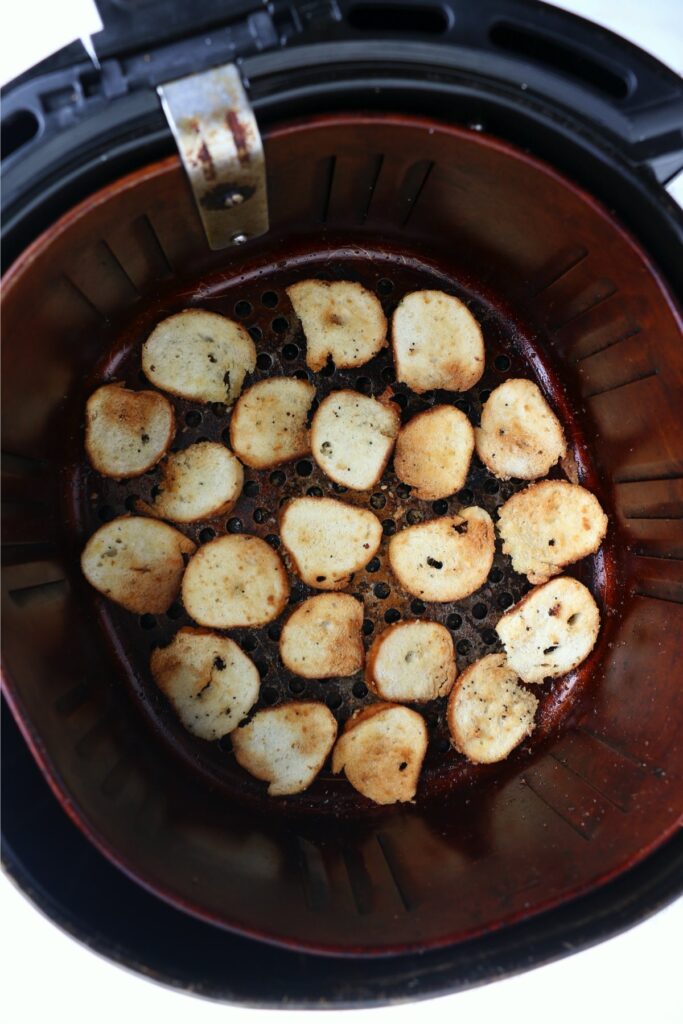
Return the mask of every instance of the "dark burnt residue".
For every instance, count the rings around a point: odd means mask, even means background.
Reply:
[[[248,128],[241,122],[237,113],[231,110],[226,113],[226,124],[232,135],[234,140],[240,165],[245,166],[250,163],[250,155],[248,145]]]
[[[201,164],[203,174],[206,181],[214,181],[217,175],[213,159],[205,141],[202,142],[197,152],[196,162]]]

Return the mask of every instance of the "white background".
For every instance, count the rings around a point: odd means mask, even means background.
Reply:
[[[580,954],[502,982],[425,1003],[383,1009],[335,1012],[335,1020],[351,1018],[350,1024],[406,1024],[418,1014],[429,1014],[430,1021],[504,1021],[508,1024],[547,1022],[554,1024],[584,1024],[603,1019],[624,1024],[683,1024],[683,1001],[680,978],[683,965],[683,899],[628,932]],[[77,944],[36,911],[5,877],[0,874],[0,903],[3,1019],[9,1024],[48,1021],[52,1024],[114,1024],[162,1021],[167,1024],[190,1020],[195,1024],[229,1019],[234,1024],[286,1024],[302,1018],[302,1013],[246,1010],[209,1003],[160,987],[109,963]],[[5,4],[0,36],[0,80],[6,81],[73,38],[96,31],[97,18],[87,0],[23,0],[18,4]],[[679,72],[683,63],[683,0],[575,0],[556,4],[603,24],[652,52]],[[306,1015],[305,1024],[331,1020],[329,1013],[315,1011]]]

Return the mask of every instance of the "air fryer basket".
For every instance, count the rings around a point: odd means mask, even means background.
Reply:
[[[146,167],[89,198],[38,240],[14,265],[5,287],[4,430],[12,516],[6,527],[5,664],[7,691],[26,736],[72,816],[117,864],[177,906],[246,933],[317,951],[386,952],[444,944],[505,924],[567,899],[626,869],[671,834],[680,819],[683,770],[681,662],[682,355],[679,321],[665,287],[643,252],[600,205],[547,166],[480,132],[404,116],[335,115],[273,128],[265,138],[271,213],[270,233],[229,254],[209,252],[177,158]],[[538,737],[499,768],[474,771],[446,748],[442,709],[430,710],[430,749],[416,806],[376,810],[342,781],[325,774],[303,797],[267,802],[260,786],[235,767],[229,749],[193,742],[180,731],[148,678],[148,652],[185,621],[182,608],[139,620],[102,603],[81,579],[77,560],[85,538],[100,523],[149,493],[155,476],[124,486],[94,479],[82,462],[84,396],[112,375],[139,386],[139,343],[159,317],[193,304],[242,317],[256,338],[260,375],[304,371],[300,334],[282,291],[291,280],[310,275],[352,278],[376,290],[389,310],[408,289],[435,285],[465,297],[484,324],[487,372],[477,389],[457,399],[476,422],[486,391],[509,375],[534,376],[554,404],[571,439],[572,457],[564,469],[595,490],[611,518],[604,550],[579,570],[601,604],[604,625],[594,655],[575,673],[545,689]],[[461,666],[497,648],[492,626],[502,609],[525,590],[499,551],[490,583],[458,606],[427,610],[453,630]],[[229,518],[187,532],[244,530],[277,539],[276,507],[286,495],[331,487],[307,460],[272,474],[248,474],[245,495]],[[270,627],[251,652],[262,672],[262,705],[303,693],[326,699],[341,721],[367,698],[359,681],[303,684],[277,667],[277,628]],[[379,566],[359,575],[352,585],[366,600],[368,634],[393,617],[420,614],[385,571],[382,547]],[[320,394],[339,385],[377,394],[389,386],[407,416],[425,405],[396,386],[387,354],[357,372],[316,378]],[[444,513],[405,494],[389,474],[387,489],[344,498],[374,507],[388,533],[407,522]],[[223,434],[227,410],[178,403],[179,445]],[[511,491],[475,465],[464,489],[493,512]],[[452,511],[472,500],[463,493],[448,500]],[[254,635],[234,631],[235,638],[251,647]]]

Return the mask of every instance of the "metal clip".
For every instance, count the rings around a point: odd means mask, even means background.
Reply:
[[[265,161],[260,133],[236,66],[229,64],[161,85],[157,91],[191,185],[210,248],[214,250],[242,244],[251,238],[266,233],[269,226]]]

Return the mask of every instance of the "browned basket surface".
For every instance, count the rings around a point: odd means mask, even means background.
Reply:
[[[277,940],[347,952],[427,945],[478,931],[558,901],[625,867],[671,831],[681,814],[681,695],[674,668],[680,656],[682,444],[680,335],[671,306],[644,256],[597,205],[547,169],[483,136],[410,120],[349,118],[315,122],[273,132],[266,142],[273,224],[269,236],[248,246],[242,257],[207,254],[187,189],[174,159],[135,175],[77,210],[35,247],[12,273],[5,300],[5,434],[11,518],[6,531],[6,660],[10,697],[76,815],[114,858],[158,891],[206,916]],[[308,374],[321,396],[340,386],[378,395],[389,387],[405,418],[439,400],[457,401],[476,425],[485,393],[511,375],[537,378],[565,424],[581,481],[596,492],[611,517],[604,551],[576,569],[602,605],[604,624],[597,649],[579,671],[544,687],[537,735],[503,766],[475,770],[447,746],[442,701],[426,707],[430,744],[416,807],[378,810],[327,772],[302,796],[274,801],[235,764],[227,745],[203,743],[184,734],[150,680],[148,653],[188,620],[178,605],[165,616],[136,618],[94,597],[77,570],[84,539],[103,521],[150,494],[158,472],[125,484],[102,480],[85,467],[82,452],[83,401],[97,383],[115,377],[139,387],[139,345],[158,319],[191,304],[238,317],[251,329],[260,356],[254,380],[278,373]],[[396,383],[388,350],[360,370],[311,375],[302,360],[303,340],[283,288],[304,276],[357,280],[378,293],[388,313],[407,290],[440,287],[464,298],[483,325],[487,372],[475,389],[461,396],[415,396]],[[486,587],[458,604],[422,606],[400,591],[386,564],[385,544],[351,589],[365,600],[367,640],[396,616],[438,618],[452,630],[460,668],[498,647],[493,627],[502,610],[527,588],[498,550]],[[340,491],[307,459],[270,473],[247,471],[244,494],[230,516],[185,530],[196,541],[237,529],[277,542],[277,509],[284,498],[309,492],[336,495]],[[373,508],[386,533],[473,502],[494,511],[521,484],[498,482],[475,461],[463,492],[435,505],[413,499],[389,471],[372,493],[345,492],[342,499]],[[259,707],[304,695],[326,700],[341,722],[369,699],[361,679],[308,682],[284,672],[278,659],[276,623],[260,631],[230,631],[256,661],[263,678]],[[179,448],[202,438],[225,437],[230,413],[177,400]],[[310,592],[292,577],[294,603]]]

